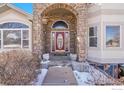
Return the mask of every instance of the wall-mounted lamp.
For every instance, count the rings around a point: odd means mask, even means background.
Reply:
[[[44,35],[48,34],[46,33],[48,32],[44,31]]]
[[[77,36],[77,41],[80,42],[80,38],[81,37]]]

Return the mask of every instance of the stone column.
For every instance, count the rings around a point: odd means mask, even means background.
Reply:
[[[78,61],[81,62],[85,61],[86,55],[86,42],[85,37],[86,37],[85,33],[87,29],[87,24],[86,11],[86,6],[85,5],[83,6],[79,9],[78,8],[79,13],[78,11],[77,24],[77,47]]]
[[[41,57],[41,56],[43,52],[42,53],[43,49],[43,29],[42,18],[40,12],[38,12],[39,8],[39,6],[38,8],[35,4],[34,6],[33,17],[33,26],[32,30],[33,28],[32,33],[32,46],[33,50],[32,48],[33,52],[34,53],[39,55],[39,57]]]

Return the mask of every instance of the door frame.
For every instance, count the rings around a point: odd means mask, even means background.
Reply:
[[[52,51],[52,43],[53,45],[52,40],[52,32],[54,32],[55,34],[55,38],[54,36],[55,42],[56,43],[56,32],[64,32],[64,37],[65,35],[65,33],[68,32],[68,37],[69,35],[68,42],[69,42],[68,45],[68,51],[63,52],[65,53],[69,53],[70,51],[70,31],[51,31],[50,38],[50,46],[51,50],[50,48],[52,54],[53,53],[58,53],[55,51]],[[65,46],[65,42],[66,38],[64,38],[64,44]],[[56,47],[54,45],[55,49],[56,50]],[[65,47],[64,45],[64,49],[65,51]]]

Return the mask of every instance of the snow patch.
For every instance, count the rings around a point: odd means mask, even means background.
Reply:
[[[64,66],[54,66],[56,69],[56,67],[60,68]]]
[[[42,85],[44,79],[47,73],[48,69],[40,69],[40,73],[38,75],[36,79],[33,83],[35,85]]]
[[[115,83],[115,79],[109,77],[97,69],[95,69],[92,65],[91,67],[88,63],[84,63],[83,62],[84,66],[83,68],[87,67],[88,69],[88,71],[87,72],[83,71],[81,71],[81,72],[76,70],[72,72],[74,72],[74,75],[77,81],[78,85],[113,85]]]
[[[86,72],[73,71],[74,73],[74,75],[77,81],[78,85],[89,85],[89,82],[88,84],[89,80],[92,80],[93,79],[90,73]]]
[[[48,60],[46,61],[41,61],[40,64],[47,64],[51,61]]]

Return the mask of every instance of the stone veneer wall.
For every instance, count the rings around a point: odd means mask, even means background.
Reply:
[[[61,31],[69,31],[70,33],[70,52],[72,53],[76,53],[76,44],[75,40],[76,36],[76,27],[75,29],[76,25],[76,17],[75,19],[74,15],[70,14],[71,15],[66,15],[66,13],[63,17],[63,15],[49,15],[48,23],[47,26],[43,27],[46,29],[46,34],[44,38],[46,39],[46,44],[45,42],[46,46],[45,49],[47,50],[45,51],[49,53],[51,50],[50,51],[51,45],[50,46],[51,42],[50,38],[51,36],[50,37],[51,31],[56,31],[56,29],[54,29],[50,26],[52,26],[52,23],[53,25],[55,21],[58,20],[62,20],[66,21],[69,26],[69,29],[64,29]],[[57,31],[59,31],[58,29]]]
[[[33,20],[33,52],[41,55],[43,54],[43,51],[45,47],[44,47],[45,45],[43,36],[44,36],[43,30],[43,26],[42,17],[44,16],[45,12],[53,10],[58,8],[62,8],[68,10],[74,14],[76,16],[77,20],[77,30],[76,28],[77,34],[77,38],[79,39],[76,39],[77,52],[78,56],[78,61],[82,61],[81,62],[85,60],[86,56],[86,36],[85,34],[87,30],[87,8],[89,4],[83,3],[85,4],[72,4],[74,3],[68,4],[69,3],[65,4],[57,4],[47,3],[43,4],[37,3],[38,4],[34,4]]]
[[[84,61],[85,61],[86,55],[86,49],[87,51],[86,47],[87,49],[86,42],[87,44],[86,40],[87,42],[86,32],[88,31],[87,28],[88,28],[87,25],[87,6],[88,8],[87,4],[82,4],[84,5],[80,4],[78,5],[79,7],[77,9],[78,13],[77,20],[77,39],[78,37],[77,46],[78,49],[77,50],[78,57],[78,61],[81,61],[79,62]]]

